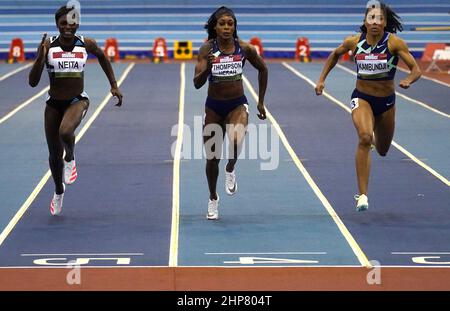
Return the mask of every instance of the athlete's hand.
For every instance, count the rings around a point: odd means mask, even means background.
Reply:
[[[47,53],[47,48],[45,44],[46,39],[47,35],[47,33],[44,33],[42,37],[42,39],[39,45],[37,53],[37,59],[38,59],[42,60],[46,58],[45,57]]]
[[[123,96],[119,89],[117,88],[119,87],[114,87],[112,88],[111,89],[111,95],[112,93],[113,97],[117,97],[118,99],[118,103],[114,106],[116,106],[120,107],[122,104],[122,100]]]
[[[324,82],[318,82],[315,87],[316,96],[317,95],[321,95],[325,86]]]
[[[212,66],[212,64],[216,58],[216,56],[212,53],[213,49],[214,48],[211,48],[208,53],[207,60],[207,66],[208,70],[211,70]]]
[[[257,108],[259,112],[257,115],[259,119],[264,120],[266,119],[266,113],[264,104],[260,103],[258,103]]]
[[[409,88],[411,83],[409,82],[411,81],[409,81],[405,79],[406,80],[401,80],[399,84],[400,87],[406,89],[408,89]]]

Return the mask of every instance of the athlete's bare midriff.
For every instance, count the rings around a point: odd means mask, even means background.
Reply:
[[[208,96],[215,99],[222,100],[232,99],[240,97],[244,95],[244,91],[243,87],[242,80],[237,81],[233,81],[221,82],[216,83],[212,82],[209,83],[208,92]]]
[[[360,80],[358,79],[356,83],[356,87],[359,91],[372,96],[382,97],[386,97],[392,95],[395,91],[395,89],[394,80],[380,81]]]
[[[79,95],[83,92],[84,88],[84,79],[78,77],[76,78],[50,78],[50,87],[49,94],[51,98],[58,100],[68,100],[73,98]]]

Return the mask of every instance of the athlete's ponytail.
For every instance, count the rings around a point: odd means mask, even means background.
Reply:
[[[397,31],[402,32],[403,28],[400,17],[387,5],[382,2],[377,2],[379,3],[379,7],[383,13],[385,18],[386,18],[386,26],[384,30],[391,33],[396,33]],[[363,25],[359,27],[362,32],[367,33],[367,29],[364,23],[363,24]],[[378,6],[373,6],[375,7],[370,7],[366,9],[365,16],[365,20],[370,10],[377,7]]]

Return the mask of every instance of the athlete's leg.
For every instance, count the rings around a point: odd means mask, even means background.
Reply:
[[[216,186],[219,173],[219,165],[222,149],[224,134],[223,118],[212,110],[205,106],[205,116],[203,136],[207,160],[206,161],[206,174],[210,195],[210,200],[217,200]]]
[[[66,152],[64,159],[68,162],[74,159],[75,131],[79,125],[87,110],[89,106],[89,102],[86,98],[73,104],[71,104],[64,114],[59,130],[59,134],[65,150]]]
[[[226,168],[227,173],[233,171],[239,155],[241,151],[243,142],[245,137],[248,123],[248,110],[247,105],[240,105],[228,114],[226,121],[227,127],[227,133],[230,144],[229,157],[230,155]]]
[[[375,138],[376,136],[375,143],[376,149],[380,156],[386,156],[387,153],[391,145],[392,140],[394,135],[395,125],[395,106],[380,115],[375,117],[375,123],[374,128]]]
[[[366,194],[367,196],[371,161],[370,154],[371,144],[373,139],[374,119],[372,110],[368,102],[360,98],[358,100],[358,105],[352,110],[352,119],[358,135],[358,142],[355,159],[357,177],[359,194]]]
[[[61,112],[50,106],[46,104],[44,120],[45,118],[45,131],[46,137],[49,153],[49,164],[52,175],[55,185],[55,194],[61,194],[64,192],[62,176],[63,170],[63,146],[60,139],[59,132],[59,128],[63,117]]]

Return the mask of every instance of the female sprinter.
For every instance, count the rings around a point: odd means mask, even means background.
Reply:
[[[369,1],[373,4],[366,9],[364,23],[360,28],[362,33],[354,36],[347,37],[342,44],[333,51],[328,58],[315,88],[316,95],[320,95],[325,86],[324,82],[328,74],[336,64],[340,55],[352,50],[357,68],[357,76],[356,87],[351,96],[352,119],[359,138],[357,146],[355,161],[359,194],[355,195],[357,211],[363,211],[368,209],[368,185],[371,159],[370,153],[372,143],[380,156],[386,156],[393,138],[395,125],[395,92],[394,77],[399,57],[409,67],[410,73],[406,79],[400,81],[399,86],[406,89],[421,76],[420,70],[404,41],[395,35],[396,31],[402,31],[402,26],[399,18],[389,6],[377,1]]]
[[[259,119],[264,120],[266,117],[265,113],[264,100],[268,76],[268,70],[263,60],[257,53],[253,46],[240,40],[237,35],[237,21],[233,11],[225,7],[220,7],[210,17],[205,26],[208,33],[208,41],[199,49],[198,61],[195,68],[194,85],[198,90],[209,80],[208,93],[205,105],[205,112],[204,131],[203,135],[207,158],[206,165],[206,173],[209,189],[209,198],[207,218],[214,220],[219,218],[218,207],[219,197],[216,191],[216,187],[219,170],[219,164],[224,136],[226,131],[230,142],[231,156],[225,168],[225,190],[230,195],[236,194],[237,188],[235,166],[245,135],[248,122],[248,102],[245,96],[242,80],[243,67],[247,59],[258,71],[259,93],[259,101],[257,106]],[[220,142],[209,145],[211,141]]]
[[[46,100],[45,117],[45,131],[49,154],[49,165],[55,185],[55,191],[50,204],[50,211],[52,215],[59,215],[62,211],[65,184],[71,184],[76,180],[77,176],[74,154],[75,137],[74,133],[87,111],[89,104],[89,97],[84,91],[84,80],[83,72],[89,52],[96,56],[111,85],[111,94],[119,99],[117,106],[122,105],[122,94],[118,88],[112,68],[109,61],[93,39],[87,38],[75,34],[80,24],[73,16],[73,9],[63,6],[56,11],[55,16],[56,25],[60,35],[47,39],[45,33],[38,49],[36,60],[29,75],[29,84],[33,87],[38,86],[44,66],[46,65],[50,79],[50,89]],[[65,151],[64,162],[63,159],[63,151]]]

